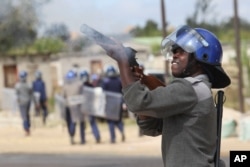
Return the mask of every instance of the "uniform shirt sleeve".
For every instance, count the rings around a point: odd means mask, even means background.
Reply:
[[[143,134],[149,136],[157,136],[162,134],[163,122],[163,120],[161,119],[151,117],[147,118],[149,119],[141,120],[137,118],[137,123]]]
[[[198,100],[195,92],[190,82],[184,79],[174,79],[170,84],[165,87],[159,87],[151,91],[145,90],[143,85],[139,83],[139,81],[132,84],[123,89],[125,103],[127,104],[129,110],[134,113],[150,116],[157,118],[163,118],[182,113],[187,112],[193,109]]]

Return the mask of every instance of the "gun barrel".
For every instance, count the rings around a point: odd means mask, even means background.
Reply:
[[[93,28],[85,24],[83,24],[80,29],[80,31],[86,35],[87,37],[88,38],[94,42],[102,46],[101,44],[115,44],[115,42],[113,40],[99,32]]]

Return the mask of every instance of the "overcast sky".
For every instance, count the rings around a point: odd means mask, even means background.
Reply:
[[[151,19],[157,22],[159,27],[161,24],[160,0],[53,0],[44,6],[42,11],[43,29],[54,23],[64,23],[68,27],[71,32],[79,32],[80,26],[84,23],[89,25],[99,30],[104,33],[110,34],[114,33],[116,34],[125,32],[130,27],[139,25],[140,26],[144,26],[147,20]],[[186,18],[194,13],[194,8],[196,0],[165,0],[166,19],[169,24],[174,27],[185,24]],[[213,0],[213,4],[215,7],[212,14],[208,15],[219,21],[225,19],[233,15],[233,0]],[[249,13],[250,7],[250,0],[238,0],[238,13],[240,17],[250,21]]]

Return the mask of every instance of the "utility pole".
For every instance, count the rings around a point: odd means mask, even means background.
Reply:
[[[161,10],[162,26],[162,36],[164,39],[167,35],[166,29],[167,25],[166,20],[165,9],[165,5],[164,0],[161,0]],[[167,59],[165,62],[165,74],[167,78],[170,76],[169,73],[169,62]]]
[[[239,24],[238,11],[238,7],[237,0],[234,0],[234,21],[235,37],[236,55],[237,59],[238,73],[238,88],[239,106],[239,110],[243,113],[245,112],[244,103],[243,86],[242,70],[241,55],[241,50],[240,35]]]
[[[166,23],[165,9],[165,5],[164,0],[161,0],[161,14],[162,18],[161,16],[162,20],[162,34],[163,38],[166,37],[167,34],[166,31],[167,24]]]

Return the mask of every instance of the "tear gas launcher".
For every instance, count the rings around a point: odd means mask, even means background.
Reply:
[[[152,75],[145,75],[142,70],[142,69],[139,68],[139,65],[137,61],[136,60],[136,50],[130,47],[125,47],[126,54],[127,54],[130,67],[134,68],[132,69],[134,70],[142,75],[141,83],[145,85],[151,90],[152,90],[158,87],[159,86],[165,86],[165,84],[159,80],[159,79]],[[85,24],[84,23],[81,27],[80,31],[85,34],[87,38],[88,38],[94,42],[99,45],[105,50],[107,51],[103,45],[101,44],[115,44],[114,40],[104,35],[96,30]]]

